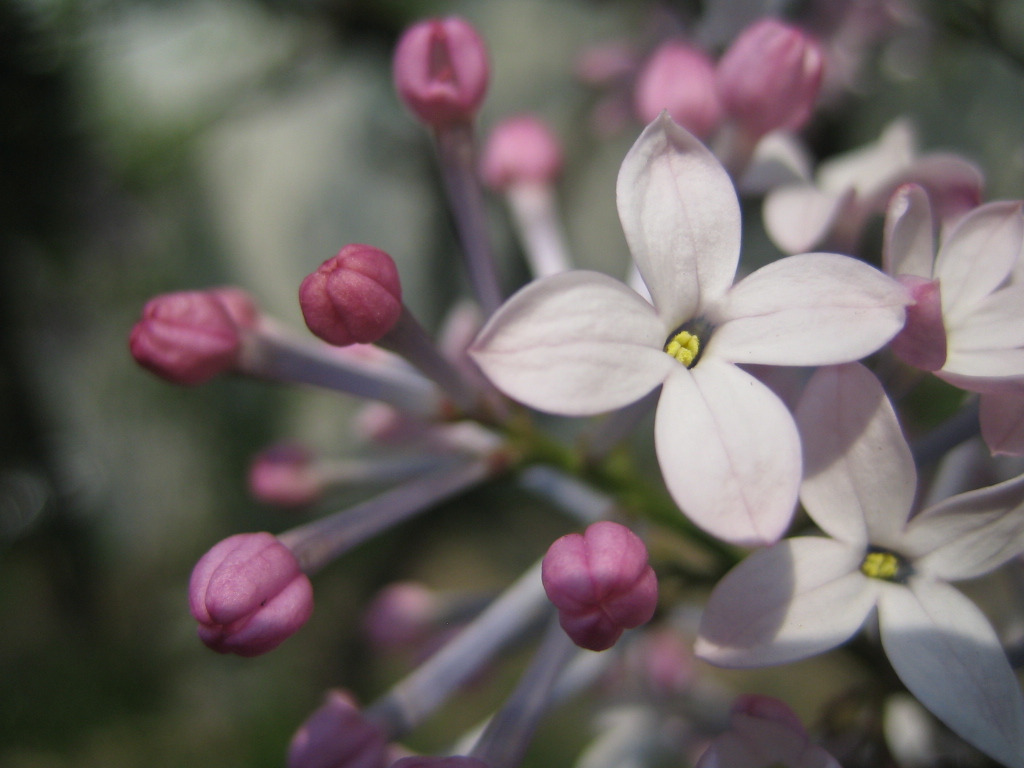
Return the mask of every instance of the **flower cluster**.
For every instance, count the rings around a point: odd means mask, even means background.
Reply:
[[[969,746],[1010,768],[1024,767],[1024,702],[998,628],[952,582],[982,577],[1024,554],[1024,478],[990,463],[991,486],[971,479],[956,446],[980,434],[993,452],[1024,455],[1024,203],[982,200],[980,170],[957,155],[912,155],[906,123],[895,123],[876,146],[824,162],[774,186],[763,199],[766,229],[788,255],[753,268],[740,242],[745,210],[737,194],[769,159],[773,131],[795,132],[812,120],[827,51],[812,35],[774,19],[759,19],[737,35],[716,62],[693,42],[674,39],[659,47],[633,82],[637,110],[647,122],[611,181],[634,275],[629,282],[573,266],[554,191],[566,162],[554,131],[534,115],[517,115],[497,125],[478,159],[474,124],[491,76],[484,38],[463,18],[425,20],[406,31],[394,53],[394,80],[399,97],[431,133],[474,299],[434,335],[406,308],[398,267],[375,245],[347,244],[298,286],[299,305],[313,338],[284,328],[237,287],[200,290],[155,297],[130,335],[131,353],[142,366],[177,384],[198,384],[224,372],[325,387],[367,400],[361,428],[389,457],[332,459],[295,445],[275,445],[256,456],[249,478],[254,495],[266,503],[312,508],[339,486],[370,482],[389,486],[378,495],[280,533],[240,533],[215,545],[195,566],[188,593],[201,640],[215,651],[253,657],[276,648],[311,619],[315,573],[375,535],[502,475],[567,512],[571,529],[500,595],[484,603],[407,582],[390,586],[363,619],[376,647],[437,651],[366,707],[337,689],[297,732],[288,753],[289,766],[451,766],[515,768],[546,711],[557,702],[616,683],[636,693],[631,708],[605,703],[606,726],[581,758],[581,766],[664,764],[664,754],[689,755],[697,768],[832,767],[857,757],[842,744],[881,738],[882,726],[859,733],[853,718],[828,753],[782,700],[748,693],[733,699],[693,657],[727,668],[782,665],[853,644],[874,677],[876,711],[906,692]],[[483,726],[442,756],[411,755],[400,743],[465,683],[536,634],[542,635],[518,684]],[[926,372],[980,400],[980,422],[966,393],[965,407],[911,448],[892,397],[927,380]],[[507,200],[533,279],[506,299],[488,228],[484,184]],[[651,410],[657,474],[629,458],[626,437],[644,434]],[[874,267],[860,236],[871,217],[885,213],[883,244]],[[597,416],[571,444],[558,438],[565,420]],[[872,755],[905,743],[891,736]]]

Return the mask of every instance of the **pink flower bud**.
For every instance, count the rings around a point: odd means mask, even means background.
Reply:
[[[928,371],[937,371],[943,367],[947,356],[947,338],[943,319],[939,281],[910,275],[901,275],[896,279],[907,288],[915,303],[906,307],[906,322],[903,329],[890,341],[892,351],[909,365]]]
[[[381,250],[367,245],[349,244],[304,279],[299,290],[299,299],[305,321],[310,330],[320,338],[334,345],[345,346],[356,343],[372,343],[384,336],[398,321],[402,313],[401,289],[397,268],[389,255]]]
[[[202,383],[232,369],[237,364],[241,343],[239,329],[218,294],[213,291],[188,291],[161,295],[150,300],[144,307],[141,320],[133,327],[129,340],[131,354],[139,364],[166,379],[178,384],[191,385]]]
[[[824,68],[824,54],[819,44],[801,31],[776,20],[767,18],[750,25],[732,44],[719,62],[717,70],[717,86],[720,99],[726,113],[750,135],[759,137],[773,130],[784,128],[794,130],[803,126],[809,118],[821,84]]]
[[[392,764],[391,768],[490,768],[486,762],[477,758],[465,756],[434,757],[424,756],[411,756],[402,758]]]
[[[561,626],[577,645],[595,651],[604,650],[613,646],[625,629],[636,627],[650,620],[657,605],[657,581],[654,571],[648,564],[648,554],[642,541],[626,527],[615,522],[603,521],[590,525],[583,534],[570,534],[555,541],[545,555],[542,565],[542,581],[548,597],[558,609]]]
[[[351,696],[341,691],[333,690],[328,692],[324,704],[311,715],[295,734],[289,746],[287,768],[384,768],[387,764],[387,741],[381,729],[363,717]]]
[[[324,486],[321,476],[316,472],[312,455],[302,446],[282,444],[270,447],[256,456],[249,470],[249,488],[254,497],[266,503],[288,507],[304,506],[315,501],[323,494]]]
[[[531,115],[523,115],[502,121],[492,132],[484,149],[481,165],[481,175],[485,183],[493,189],[501,191],[518,184],[551,184],[561,172],[563,158],[559,141],[545,123]]]
[[[227,538],[216,545],[199,560],[191,575],[189,590],[191,613],[199,623],[199,637],[207,646],[221,653],[235,653],[242,656],[255,656],[271,650],[297,631],[310,617],[313,607],[312,586],[291,551],[270,533],[244,533]]]
[[[462,18],[453,16],[441,19],[428,19],[413,25],[401,37],[394,53],[393,66],[394,80],[399,96],[409,109],[425,124],[437,128],[471,121],[484,98],[489,78],[489,67],[486,46],[475,28]]]
[[[651,123],[664,109],[678,123],[700,138],[706,138],[714,132],[721,120],[721,108],[716,88],[714,67],[708,56],[698,49],[677,41],[662,44],[647,61],[637,79],[634,94],[634,105],[637,116],[644,124]]]
[[[247,291],[234,286],[224,286],[207,291],[219,299],[231,318],[239,328],[253,330],[259,325],[261,312],[253,297]]]
[[[429,634],[438,611],[438,600],[435,594],[424,586],[414,582],[397,582],[382,589],[367,609],[363,619],[363,627],[372,642],[383,647],[396,647],[413,645],[425,639]]]

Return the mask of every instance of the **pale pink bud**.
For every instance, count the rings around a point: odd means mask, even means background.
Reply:
[[[323,340],[338,346],[345,346],[356,343],[372,343],[384,336],[398,321],[402,313],[401,289],[397,268],[390,256],[382,250],[367,245],[349,244],[304,279],[299,290],[299,299],[305,321],[310,330]]]
[[[254,657],[271,650],[297,631],[310,617],[313,607],[312,586],[291,551],[269,532],[236,534],[218,543],[198,561],[191,575],[189,593],[191,613],[198,622],[200,639],[214,651]]]
[[[914,300],[913,304],[906,307],[906,322],[903,329],[890,341],[892,351],[909,365],[928,371],[937,371],[943,367],[947,356],[947,338],[943,320],[939,281],[910,275],[899,275],[897,280],[906,287]]]
[[[314,502],[322,495],[324,488],[323,480],[316,470],[313,457],[307,449],[297,445],[283,444],[270,447],[256,456],[251,465],[248,478],[250,491],[254,497],[266,503],[289,507],[302,506]]]
[[[410,27],[399,40],[393,59],[394,82],[400,98],[421,121],[435,129],[471,121],[484,98],[489,78],[489,67],[486,46],[475,28],[464,19],[454,16],[424,20]]]
[[[387,764],[387,741],[381,729],[363,717],[351,696],[341,691],[333,690],[327,693],[324,704],[311,715],[295,734],[289,746],[287,768],[384,768]]]
[[[175,383],[189,385],[202,383],[234,368],[238,360],[241,342],[239,329],[218,294],[212,291],[187,291],[160,295],[150,300],[143,309],[142,317],[131,330],[129,341],[130,351],[136,362],[160,376]]]
[[[746,28],[732,44],[719,62],[717,70],[718,93],[725,112],[751,136],[760,136],[780,128],[795,130],[803,126],[809,118],[820,87],[824,69],[824,56],[820,45],[801,31],[769,17],[759,21]]]
[[[644,124],[651,123],[664,109],[678,123],[700,138],[709,137],[717,127],[721,118],[721,107],[716,89],[714,67],[708,56],[698,49],[677,41],[671,41],[660,46],[650,57],[639,74],[634,91],[634,105],[637,116]]]
[[[438,757],[420,756],[411,756],[402,758],[392,764],[391,768],[489,768],[488,763],[475,757],[461,756]]]
[[[559,141],[544,122],[530,115],[523,115],[504,120],[494,128],[484,148],[481,164],[481,175],[485,183],[493,189],[501,191],[518,184],[551,184],[561,172],[563,158]]]
[[[625,629],[636,627],[650,620],[657,605],[657,581],[654,571],[648,564],[648,553],[642,541],[625,526],[609,521],[600,521],[589,526],[583,534],[570,534],[555,541],[545,555],[542,565],[542,581],[548,597],[558,609],[561,627],[577,645],[594,651],[604,650],[613,646]]]
[[[414,582],[397,582],[386,587],[378,593],[367,609],[363,621],[363,626],[371,641],[383,647],[394,647],[412,645],[426,638],[432,628],[438,609],[438,600],[434,593],[422,585]]]

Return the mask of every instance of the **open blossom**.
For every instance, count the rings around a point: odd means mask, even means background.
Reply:
[[[476,362],[500,390],[531,407],[564,415],[592,415],[626,406],[662,386],[655,426],[656,452],[668,489],[685,514],[704,529],[728,541],[749,544],[776,540],[785,531],[795,505],[801,470],[799,439],[790,412],[768,388],[740,368],[738,364],[821,365],[857,359],[879,348],[902,328],[907,294],[899,284],[858,260],[833,254],[805,254],[774,262],[733,285],[740,252],[740,210],[733,186],[719,162],[699,141],[664,114],[647,127],[622,163],[617,186],[618,210],[628,244],[653,301],[648,302],[629,287],[603,274],[575,270],[535,281],[515,295],[489,320],[470,351]]]
[[[954,218],[977,205],[981,198],[982,174],[975,165],[954,154],[944,153],[917,154],[913,130],[908,121],[893,122],[874,143],[819,164],[813,183],[810,179],[778,187],[765,198],[763,215],[768,234],[780,249],[788,253],[797,253],[824,245],[845,250],[855,249],[864,226],[872,215],[883,213],[890,197],[897,188],[906,183],[918,183],[927,189],[942,220]]]
[[[898,676],[919,701],[960,736],[1007,766],[1024,766],[1024,698],[994,630],[980,610],[948,582],[973,578],[989,572],[1024,552],[1024,476],[994,486],[953,496],[911,517],[916,487],[915,466],[894,412],[877,379],[861,365],[824,368],[813,376],[796,411],[807,458],[801,499],[808,513],[826,535],[793,538],[754,553],[728,574],[714,589],[704,614],[696,650],[700,657],[722,666],[752,667],[791,662],[831,649],[852,637],[876,609],[882,646]]]

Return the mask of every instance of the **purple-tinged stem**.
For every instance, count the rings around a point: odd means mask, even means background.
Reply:
[[[572,261],[558,212],[554,192],[551,186],[539,184],[519,184],[509,187],[505,195],[529,265],[534,278],[540,278],[572,269]]]
[[[487,318],[501,305],[503,297],[489,238],[483,192],[478,179],[472,125],[466,122],[437,129],[434,135],[443,179],[465,256],[470,284]]]

